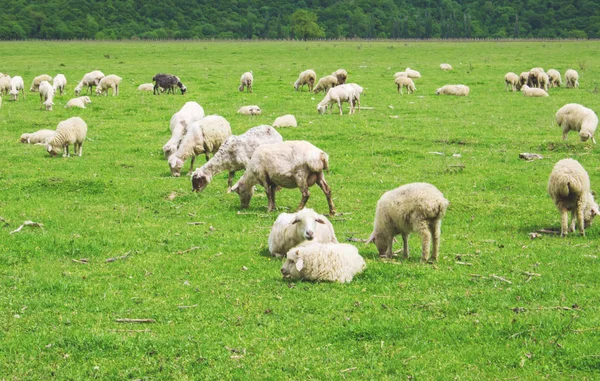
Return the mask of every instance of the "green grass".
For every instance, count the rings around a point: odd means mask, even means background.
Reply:
[[[589,172],[593,186],[600,184],[597,147],[579,141],[573,133],[565,144],[553,116],[563,104],[574,102],[599,110],[600,45],[596,42],[434,43],[393,42],[153,43],[5,43],[0,43],[1,72],[23,76],[27,89],[35,75],[65,73],[69,95],[56,98],[54,112],[41,111],[37,93],[15,103],[5,99],[0,112],[0,215],[10,223],[0,229],[0,380],[66,379],[216,379],[318,379],[393,380],[408,379],[594,379],[600,377],[598,226],[589,228],[586,236],[528,238],[529,231],[559,226],[559,215],[545,190],[553,163],[568,156],[578,159]],[[411,259],[381,262],[373,245],[357,244],[369,267],[349,285],[283,281],[279,272],[281,261],[268,257],[267,236],[277,213],[266,213],[267,200],[260,188],[247,211],[240,213],[238,196],[226,193],[226,173],[219,174],[202,194],[192,193],[189,177],[172,178],[160,147],[169,139],[169,119],[186,101],[199,101],[208,114],[220,114],[229,120],[235,135],[287,113],[296,115],[300,128],[279,130],[285,139],[306,139],[330,154],[331,171],[327,176],[340,216],[332,219],[339,241],[370,236],[377,199],[386,191],[409,182],[421,181],[434,183],[451,203],[443,223],[440,261],[435,265],[420,264],[420,238],[410,236]],[[361,105],[375,108],[352,115],[317,115],[316,105],[323,96],[294,91],[291,85],[300,71],[312,67],[320,77],[342,67],[349,71],[349,79],[365,87]],[[17,144],[20,133],[55,127],[59,121],[78,115],[90,126],[82,158],[50,158],[41,147]],[[549,98],[528,98],[504,90],[503,76],[508,71],[519,73],[535,66],[580,71],[580,89],[551,89]],[[63,108],[83,74],[94,69],[124,77],[119,97],[94,97],[86,110]],[[190,91],[184,96],[154,96],[134,91],[158,72],[178,74]],[[397,95],[391,74],[408,66],[422,72],[414,95]],[[471,87],[470,97],[437,97],[436,87],[459,82]],[[282,190],[277,197],[278,211],[294,210],[300,200],[299,190]],[[239,76],[250,69],[255,74],[254,94],[237,93]],[[327,202],[316,186],[307,205],[326,214]],[[252,118],[236,115],[239,106],[258,103],[264,114]],[[8,234],[27,219],[45,224],[42,228]],[[140,325],[115,323],[117,318],[152,318],[156,324]],[[519,152],[543,153],[542,161],[524,162],[518,159]],[[438,70],[441,62],[453,64],[452,73]],[[129,258],[108,263],[104,260],[130,252]],[[509,279],[511,284],[488,277],[491,273]],[[524,270],[542,275],[528,280]],[[87,257],[88,265],[71,261]],[[194,246],[198,250],[177,254]]]

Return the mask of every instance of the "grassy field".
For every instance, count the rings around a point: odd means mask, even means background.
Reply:
[[[545,189],[553,163],[568,156],[579,160],[591,176],[592,188],[600,186],[598,148],[572,134],[564,144],[553,114],[566,103],[580,103],[599,111],[600,46],[599,42],[431,43],[404,42],[226,43],[77,43],[5,43],[0,43],[1,72],[23,76],[27,90],[35,75],[64,73],[68,80],[67,95],[56,98],[54,112],[41,111],[37,93],[15,103],[5,97],[0,113],[0,216],[8,222],[0,230],[0,380],[73,379],[157,380],[336,379],[363,380],[442,379],[596,379],[600,377],[600,338],[598,226],[589,228],[586,236],[528,238],[528,233],[541,228],[559,228],[559,215]],[[266,213],[267,199],[260,187],[248,210],[240,212],[238,195],[226,193],[226,173],[219,174],[202,194],[192,193],[189,177],[172,178],[160,147],[169,139],[169,118],[187,101],[198,101],[208,113],[227,117],[236,135],[290,112],[298,118],[299,128],[279,130],[285,139],[306,139],[330,154],[331,171],[327,176],[339,215],[331,219],[339,239],[369,238],[377,200],[384,192],[406,183],[420,181],[434,183],[451,203],[443,223],[440,261],[434,265],[420,263],[420,239],[411,235],[411,259],[381,262],[373,245],[356,244],[367,262],[367,269],[350,284],[291,282],[280,278],[281,261],[268,256],[267,236],[277,213]],[[312,67],[320,77],[342,67],[349,71],[349,80],[365,87],[361,105],[372,107],[354,115],[317,115],[316,105],[323,96],[292,90],[298,72]],[[18,144],[19,134],[51,127],[72,116],[81,116],[90,127],[82,158],[50,158],[42,147]],[[527,98],[504,90],[503,75],[510,70],[519,73],[533,67],[579,70],[580,89],[551,89],[549,98]],[[94,69],[124,77],[119,97],[94,97],[86,110],[63,108],[83,74]],[[135,91],[158,71],[177,74],[190,91],[187,95],[155,96]],[[397,95],[392,75],[408,66],[423,73],[414,95]],[[434,89],[453,82],[471,86],[470,97],[436,97]],[[294,210],[300,200],[299,190],[283,190],[277,196],[278,212]],[[255,77],[253,95],[236,91],[241,73],[251,70]],[[307,205],[326,214],[327,202],[316,186]],[[238,107],[259,104],[264,114],[253,118],[236,115]],[[119,318],[155,318],[154,325],[117,324]],[[43,223],[43,228],[8,234],[26,220]],[[544,154],[543,160],[528,163],[517,159],[521,151]],[[451,73],[438,70],[443,61],[455,66]],[[107,263],[105,259],[127,255],[126,259]],[[87,258],[88,265],[72,261]]]

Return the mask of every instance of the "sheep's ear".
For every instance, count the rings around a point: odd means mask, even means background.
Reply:
[[[233,185],[230,191],[232,192],[239,193],[239,183],[237,183]]]
[[[304,267],[303,260],[301,257],[296,263],[295,266],[297,270],[298,271],[300,272]]]
[[[300,219],[296,218],[289,224],[293,225],[298,223],[299,221],[300,223]]]
[[[593,216],[600,215],[600,211],[598,207],[598,206],[594,207],[593,207],[591,211],[592,215]]]
[[[326,224],[325,220],[321,217],[318,218],[314,220],[317,221],[315,222],[322,224]]]
[[[27,138],[27,143],[30,144],[30,138]]]

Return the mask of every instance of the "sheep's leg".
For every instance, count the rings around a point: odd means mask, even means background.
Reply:
[[[228,186],[227,193],[230,193],[231,191],[232,184],[235,173],[235,171],[231,171],[229,172],[228,181]]]
[[[337,101],[340,114],[341,115],[343,115],[342,109],[341,100],[339,100]]]
[[[431,227],[432,239],[432,252],[431,259],[433,262],[437,261],[439,250],[441,231],[441,220],[434,221]]]
[[[331,190],[326,181],[322,172],[318,174],[317,181],[318,186],[321,188],[326,197],[328,203],[329,209],[329,214],[332,216],[336,215],[335,214],[335,206],[332,200],[331,194]]]
[[[577,212],[578,211],[574,210],[572,211],[571,212],[571,218],[569,226],[569,232],[575,232],[577,219]]]
[[[69,146],[67,145],[65,146],[64,147],[63,157],[67,157],[71,156],[69,154]]]
[[[409,250],[408,241],[409,235],[408,233],[404,233],[402,234],[403,246],[403,257],[404,259],[408,259],[409,257]]]
[[[431,238],[431,232],[428,225],[426,223],[422,223],[420,226],[419,231],[422,241],[422,256],[421,261],[423,262],[427,262],[429,255]]]
[[[577,214],[577,218],[579,225],[579,230],[581,235],[585,237],[584,222],[584,202],[583,197],[577,204],[577,208],[576,210]]]
[[[82,155],[82,150],[83,142],[82,142],[80,143],[79,144],[79,150],[78,154],[80,158]]]
[[[402,94],[401,91],[401,87],[399,84],[397,87],[397,92]]]
[[[112,95],[118,95],[119,93],[119,89],[118,85],[115,85],[115,91],[116,93]]]
[[[568,233],[568,212],[566,208],[563,208],[560,210],[561,214],[561,237],[565,237]]]
[[[265,184],[265,190],[267,195],[268,201],[268,212],[272,212],[276,210],[275,196],[276,192],[277,185],[267,182],[267,184]]]
[[[195,161],[196,156],[194,155],[193,154],[191,161],[189,173],[192,173],[193,171],[193,169]]]
[[[205,156],[207,163],[210,159],[210,152],[207,150],[205,150]]]
[[[78,149],[78,144],[76,141],[74,144],[74,155],[78,155],[79,150]]]

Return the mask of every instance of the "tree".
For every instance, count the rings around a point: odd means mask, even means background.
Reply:
[[[325,36],[324,30],[317,24],[317,15],[310,11],[302,9],[299,9],[293,13],[290,17],[291,24],[292,30],[295,36],[300,38],[304,40],[316,38],[321,38]]]

